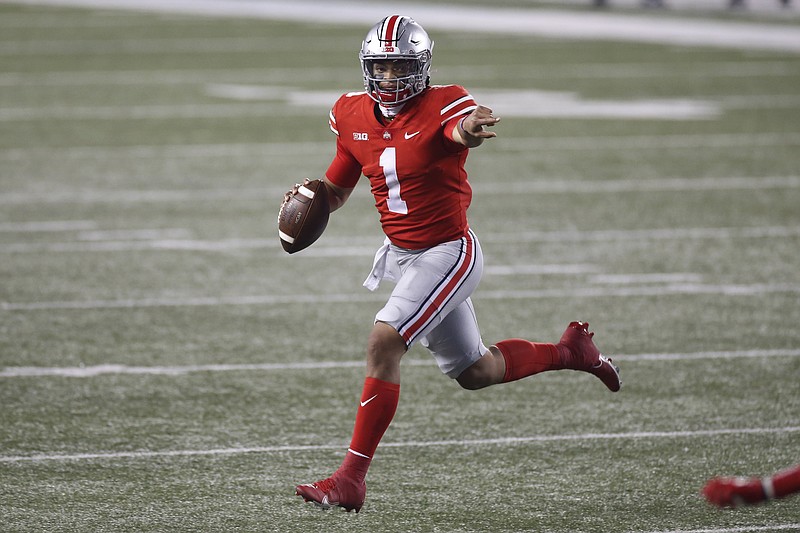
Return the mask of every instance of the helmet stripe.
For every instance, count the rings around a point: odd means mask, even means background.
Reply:
[[[381,34],[380,40],[383,45],[390,45],[394,46],[398,38],[399,23],[403,17],[399,15],[393,15],[384,19],[384,23]]]

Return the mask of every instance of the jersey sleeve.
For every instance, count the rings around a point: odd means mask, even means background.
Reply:
[[[473,110],[477,108],[477,104],[473,97],[463,87],[454,85],[450,87],[447,96],[444,101],[444,105],[440,112],[441,124],[444,129],[444,134],[447,139],[454,142],[453,133],[453,129],[460,120],[470,114]]]
[[[334,184],[345,189],[354,188],[361,175],[362,170],[361,165],[352,154],[340,136],[338,126],[336,119],[336,115],[342,100],[340,99],[334,106],[329,115],[329,126],[331,130],[336,136],[336,152],[334,158],[328,168],[325,175]]]

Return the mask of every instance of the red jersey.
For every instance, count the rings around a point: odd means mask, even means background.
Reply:
[[[468,229],[466,212],[471,202],[472,193],[464,166],[469,149],[453,140],[452,131],[458,120],[469,114],[478,105],[462,86],[450,85],[430,87],[407,102],[400,113],[391,121],[385,122],[376,116],[376,103],[364,92],[345,94],[335,103],[330,115],[330,127],[338,137],[336,154],[326,173],[328,179],[337,186],[350,189],[355,186],[362,173],[369,179],[384,232],[395,245],[409,249],[422,249],[463,237]]]

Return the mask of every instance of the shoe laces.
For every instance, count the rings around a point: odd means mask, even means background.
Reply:
[[[336,483],[332,476],[326,479],[315,482],[313,485],[324,493],[328,493],[336,487]]]

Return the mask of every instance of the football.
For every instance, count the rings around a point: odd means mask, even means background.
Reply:
[[[279,236],[283,249],[290,254],[300,251],[308,247],[318,239],[326,228],[330,214],[326,187],[322,179],[316,179],[299,186],[297,193],[282,203],[278,216],[278,224]]]

